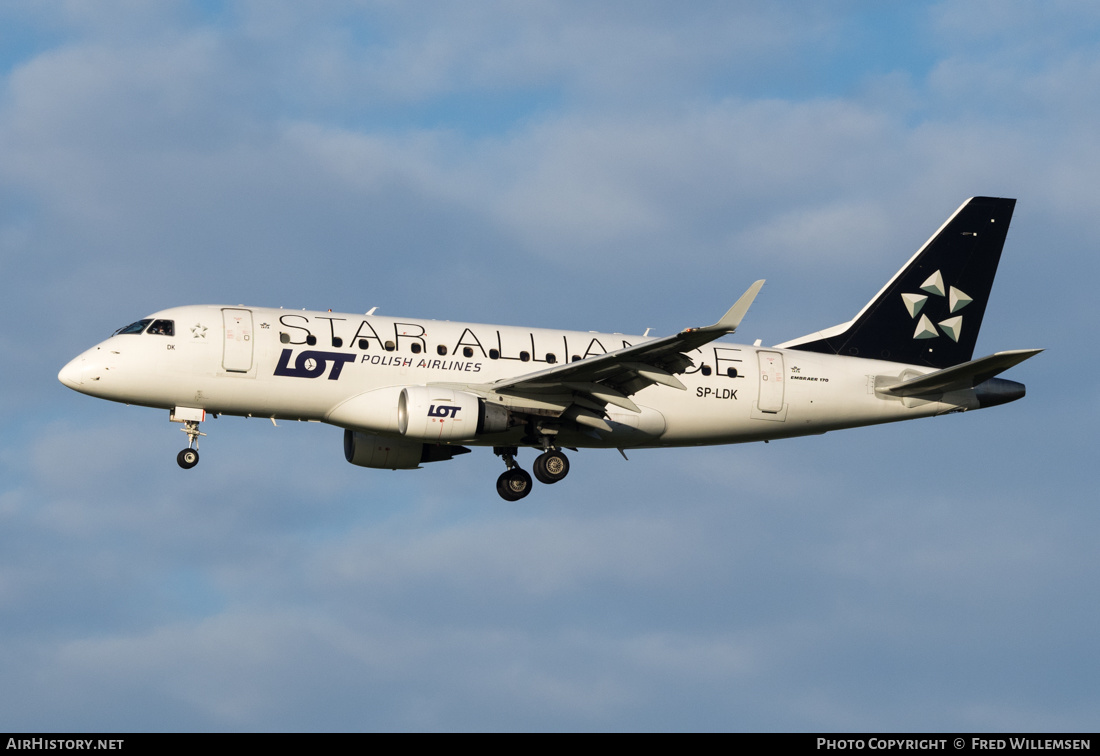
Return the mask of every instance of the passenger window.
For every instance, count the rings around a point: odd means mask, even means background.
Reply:
[[[143,319],[121,328],[116,331],[113,335],[132,334],[139,334],[153,321],[150,319]]]
[[[167,336],[174,336],[174,321],[159,319],[154,322],[147,332],[148,334]]]

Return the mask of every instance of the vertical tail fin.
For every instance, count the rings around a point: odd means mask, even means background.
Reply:
[[[971,360],[1016,200],[975,196],[963,204],[888,283],[850,322],[778,345],[784,348],[885,360],[943,368]]]

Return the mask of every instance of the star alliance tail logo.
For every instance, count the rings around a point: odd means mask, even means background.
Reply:
[[[941,272],[937,270],[922,284],[921,290],[927,294],[916,294],[904,293],[900,295],[911,318],[920,317],[913,336],[914,339],[924,339],[937,338],[940,334],[940,330],[953,341],[958,342],[962,331],[963,317],[960,315],[947,318],[934,324],[927,314],[922,311],[930,296],[947,297],[948,314],[952,315],[965,307],[974,300],[955,286],[948,287],[945,294],[945,286]]]

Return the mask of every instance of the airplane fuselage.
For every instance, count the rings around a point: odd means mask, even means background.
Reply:
[[[647,337],[614,333],[568,331],[310,311],[219,306],[188,306],[159,311],[145,320],[170,324],[171,336],[153,331],[115,335],[74,359],[61,373],[62,381],[76,390],[105,399],[171,410],[177,407],[200,408],[207,413],[332,423],[349,429],[397,434],[397,391],[406,386],[485,384],[649,341]],[[952,392],[938,401],[907,401],[875,394],[875,381],[932,372],[906,364],[714,341],[690,354],[695,364],[679,376],[687,390],[654,383],[633,395],[641,413],[609,406],[607,415],[613,430],[563,430],[559,437],[563,446],[621,448],[739,443],[820,433],[832,430],[978,408],[975,392]],[[393,411],[381,406],[368,422],[339,416],[342,404],[370,392]],[[467,435],[447,442],[486,446],[512,445],[525,434],[519,426],[496,433]]]

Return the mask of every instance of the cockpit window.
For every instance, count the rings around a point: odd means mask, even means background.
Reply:
[[[117,330],[114,335],[131,334],[139,334],[153,321],[150,319],[143,319]]]
[[[149,334],[168,336],[174,336],[174,321],[162,319],[159,319],[154,322],[147,332]]]

